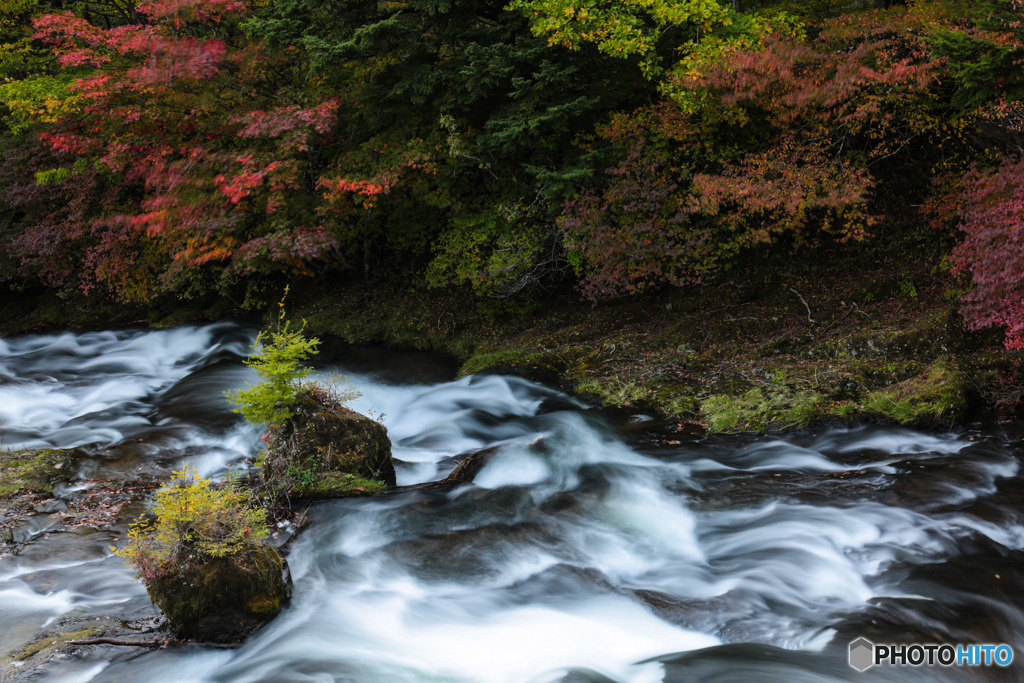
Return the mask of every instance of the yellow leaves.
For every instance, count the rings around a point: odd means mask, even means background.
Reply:
[[[278,304],[279,306],[279,320],[284,320],[286,315],[285,304],[285,300],[289,292],[290,284],[286,284],[284,290],[282,297]]]
[[[581,43],[593,43],[604,53],[624,58],[639,54],[641,69],[645,77],[652,78],[662,73],[656,49],[664,28],[670,26],[695,26],[707,34],[723,29],[731,30],[734,25],[733,12],[718,0],[627,0],[595,6],[581,6],[581,0],[513,0],[505,9],[520,11],[531,20],[531,32],[538,36],[546,36],[549,45],[556,45],[576,50]]]
[[[0,16],[8,17],[9,16],[30,13],[36,10],[38,4],[36,0],[0,0]]]
[[[9,112],[7,117],[8,125],[14,133],[20,132],[36,124],[52,123],[64,116],[79,111],[83,105],[83,99],[69,90],[69,80],[64,77],[49,77],[42,76],[23,80],[10,80],[0,85],[0,102],[5,104]]]
[[[156,492],[154,511],[157,518],[155,522],[142,519],[131,526],[128,535],[128,543],[113,552],[131,563],[144,581],[152,581],[176,562],[190,561],[194,552],[211,557],[221,557],[237,553],[265,539],[269,532],[263,510],[248,508],[241,494],[231,484],[216,488],[211,480],[200,477],[193,467],[187,466],[182,470],[174,473],[171,479]]]

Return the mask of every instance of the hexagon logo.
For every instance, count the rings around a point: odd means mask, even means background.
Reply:
[[[874,644],[861,636],[849,644],[849,665],[858,671],[862,672],[874,665]]]

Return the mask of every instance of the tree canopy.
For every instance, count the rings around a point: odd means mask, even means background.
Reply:
[[[3,123],[0,198],[1,277],[13,284],[102,290],[121,300],[251,293],[270,280],[306,277],[421,278],[433,286],[465,286],[484,299],[532,296],[568,283],[593,300],[668,286],[696,286],[746,253],[772,245],[811,252],[821,243],[853,243],[895,230],[959,237],[951,267],[971,282],[964,309],[972,325],[1007,325],[1010,344],[1020,344],[1024,292],[1019,288],[1020,168],[1024,137],[1022,1],[917,0],[911,3],[684,0],[577,2],[562,0],[260,0],[111,0],[53,5],[43,0],[0,2],[0,113]]]

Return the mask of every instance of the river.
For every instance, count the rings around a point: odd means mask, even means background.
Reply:
[[[1024,583],[1020,425],[994,425],[939,434],[870,426],[771,435],[698,438],[679,436],[644,412],[595,409],[558,391],[518,378],[493,375],[454,379],[454,364],[430,354],[355,348],[316,365],[321,374],[341,373],[362,393],[351,407],[381,418],[391,436],[399,485],[433,481],[453,470],[455,455],[498,447],[472,484],[445,491],[426,488],[318,504],[287,555],[296,589],[289,607],[237,650],[187,646],[156,651],[98,646],[33,670],[33,675],[65,681],[630,681],[1024,681]],[[259,432],[231,412],[223,393],[256,379],[241,362],[255,336],[251,328],[225,323],[168,330],[71,333],[0,339],[0,444],[3,448],[78,447],[87,455],[60,495],[69,500],[100,480],[156,480],[187,461],[211,477],[240,466],[259,450]],[[68,615],[132,618],[155,613],[144,591],[109,547],[121,541],[114,532],[61,529],[43,510],[14,529],[19,552],[0,555],[0,652],[18,650],[42,628]],[[861,674],[847,664],[847,644],[861,636],[875,643],[1008,643],[1020,657],[1011,667],[877,667]]]

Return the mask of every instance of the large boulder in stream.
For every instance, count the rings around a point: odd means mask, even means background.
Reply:
[[[291,594],[291,581],[284,562],[276,550],[267,543],[252,544],[245,552],[194,562],[178,564],[173,571],[146,583],[150,596],[181,636],[199,641],[229,643],[238,642],[278,614]]]
[[[153,516],[140,518],[128,531],[126,541],[114,552],[133,566],[151,598],[181,637],[202,641],[237,642],[278,614],[291,592],[291,581],[287,566],[276,549],[268,543],[269,529],[265,510],[251,506],[250,495],[233,484],[220,485],[199,475],[194,468],[186,466],[156,491],[152,505]]]
[[[264,482],[272,493],[294,499],[320,499],[374,493],[396,483],[390,441],[383,425],[342,405],[325,391],[313,387],[301,392],[292,417],[284,426],[272,431],[268,439],[268,449],[262,458],[261,473]]]

